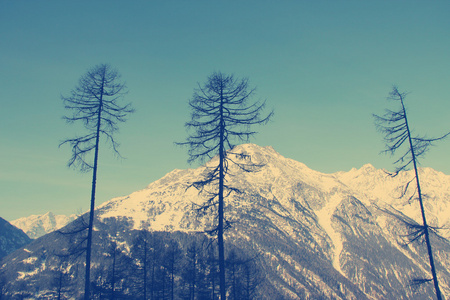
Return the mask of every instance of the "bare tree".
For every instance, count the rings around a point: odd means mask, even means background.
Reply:
[[[146,229],[142,229],[138,234],[138,236],[134,239],[132,247],[132,253],[133,257],[137,260],[138,264],[138,270],[134,274],[138,277],[133,280],[136,285],[137,283],[139,293],[142,293],[142,298],[147,299],[148,272],[149,266],[149,260],[151,253],[150,246],[151,248],[153,238],[150,232]]]
[[[163,259],[163,263],[168,271],[170,279],[170,287],[169,285],[170,291],[170,299],[172,300],[174,299],[175,281],[175,274],[178,267],[177,265],[178,263],[181,259],[182,253],[181,249],[179,245],[176,241],[172,240],[171,239],[168,243],[167,251],[166,252]]]
[[[198,293],[198,281],[197,283],[198,277],[197,279],[199,271],[198,268],[199,253],[197,243],[194,239],[194,241],[191,245],[187,250],[187,258],[189,263],[186,269],[187,276],[186,280],[187,279],[189,283],[189,299],[191,300],[195,300]]]
[[[421,189],[418,170],[418,159],[425,154],[431,145],[435,142],[448,136],[450,133],[437,138],[429,138],[412,136],[410,127],[408,120],[404,102],[407,94],[399,92],[398,88],[394,86],[389,95],[388,100],[394,101],[400,104],[400,108],[397,111],[387,110],[383,116],[374,115],[376,125],[379,131],[385,134],[386,149],[383,152],[393,155],[398,151],[403,151],[401,156],[394,163],[396,166],[395,172],[388,174],[393,177],[397,176],[399,172],[407,169],[412,166],[414,170],[414,176],[404,187],[401,197],[405,196],[410,186],[415,184],[414,193],[409,197],[409,201],[417,199],[420,207],[422,219],[422,225],[414,224],[408,224],[412,234],[409,234],[410,242],[416,241],[424,238],[427,248],[432,277],[432,279],[417,279],[413,282],[426,282],[433,281],[437,298],[438,300],[442,299],[441,293],[438,282],[430,239],[430,234],[434,229],[428,225],[426,218],[423,201],[423,195]]]
[[[119,247],[116,241],[111,240],[109,249],[105,254],[109,256],[111,262],[110,263],[109,271],[105,278],[106,287],[110,289],[110,299],[120,299],[125,295],[127,287],[128,286],[127,281],[131,281],[128,279],[130,276],[129,271],[133,261],[130,257],[126,255],[124,251]]]
[[[252,171],[254,166],[233,161],[227,151],[233,148],[233,142],[239,142],[248,141],[256,132],[250,129],[252,125],[267,123],[274,112],[270,112],[266,117],[261,116],[265,103],[256,102],[248,104],[249,99],[253,96],[254,89],[248,89],[248,79],[237,80],[231,74],[231,77],[219,72],[211,75],[203,86],[199,85],[189,103],[192,110],[191,121],[186,123],[186,127],[193,132],[184,143],[177,144],[189,146],[189,163],[199,160],[204,161],[219,155],[218,166],[210,167],[202,179],[191,184],[201,192],[205,192],[208,196],[208,200],[196,210],[205,212],[215,208],[216,226],[207,231],[211,234],[217,234],[218,245],[220,294],[222,300],[226,299],[224,242],[223,238],[224,230],[229,224],[224,217],[224,199],[232,192],[238,192],[238,190],[228,185],[225,179],[229,164],[233,163],[245,171]]]
[[[129,104],[122,106],[118,103],[126,92],[126,85],[120,81],[120,74],[108,64],[102,64],[94,67],[81,77],[78,84],[68,97],[61,97],[65,104],[65,108],[72,112],[72,115],[63,117],[68,123],[81,122],[87,130],[87,134],[66,140],[60,144],[60,146],[67,143],[72,147],[72,156],[68,163],[68,166],[77,168],[85,172],[92,171],[93,173],[86,252],[85,299],[89,299],[90,281],[90,268],[92,241],[92,233],[94,217],[95,198],[99,151],[100,137],[103,136],[110,144],[114,152],[120,156],[117,148],[119,145],[114,138],[114,133],[118,131],[118,123],[126,121],[126,116],[134,111]]]
[[[65,298],[64,293],[65,295],[65,286],[68,285],[69,281],[68,270],[67,272],[68,261],[67,257],[62,256],[58,256],[58,258],[57,262],[59,263],[59,267],[53,270],[52,271],[54,277],[53,278],[53,284],[56,289],[55,293],[56,295],[57,300],[59,300]]]
[[[245,261],[243,268],[244,284],[244,295],[243,299],[249,300],[254,299],[258,286],[264,281],[264,277],[254,258],[253,259],[249,259]]]

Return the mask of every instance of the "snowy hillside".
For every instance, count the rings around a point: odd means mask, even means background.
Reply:
[[[12,225],[4,219],[0,217],[0,261],[4,257],[10,253],[23,246],[31,242],[31,240],[24,232]]]
[[[261,287],[259,299],[390,299],[432,299],[433,287],[429,284],[416,288],[409,286],[412,279],[429,277],[426,249],[420,244],[405,245],[402,236],[408,233],[404,221],[420,221],[415,201],[409,204],[407,199],[398,199],[402,186],[412,178],[411,172],[404,172],[393,178],[370,165],[344,172],[326,174],[312,170],[302,163],[283,157],[272,148],[249,144],[236,147],[233,152],[249,156],[234,155],[233,160],[263,164],[258,172],[246,173],[231,165],[226,180],[229,185],[241,190],[242,194],[232,194],[226,200],[225,215],[234,225],[226,233],[226,243],[236,245],[259,259],[259,267],[264,270],[265,280]],[[206,196],[189,185],[198,180],[208,167],[215,164],[214,160],[197,169],[175,170],[141,190],[124,197],[115,198],[99,206],[96,211],[98,239],[95,247],[103,250],[109,239],[121,245],[128,256],[132,257],[132,242],[130,231],[145,229],[157,231],[193,233],[208,229],[214,221],[211,216],[199,217],[193,210],[194,203],[202,203]],[[427,194],[426,207],[431,225],[444,225],[449,223],[450,176],[425,168],[420,171],[423,191]],[[28,256],[38,258],[33,262],[36,272],[26,278],[32,282],[39,273],[56,267],[51,259],[43,260],[41,252],[50,253],[57,251],[56,244],[61,248],[62,237],[53,234],[28,246],[29,253],[18,253],[17,260],[25,261]],[[444,295],[450,296],[450,247],[449,242],[432,236],[432,241],[436,256],[438,275]],[[21,273],[21,264],[15,264],[13,255],[4,263],[3,268]],[[82,280],[73,274],[74,280]],[[99,262],[96,267],[103,268]]]
[[[372,165],[368,164],[359,169],[353,169],[348,172],[339,172],[334,174],[336,178],[349,187],[354,195],[359,199],[366,202],[365,204],[375,204],[383,208],[391,206],[402,213],[418,222],[421,221],[420,209],[418,203],[415,199],[409,200],[415,190],[415,185],[411,184],[405,196],[399,199],[405,185],[415,176],[413,171],[402,172],[397,176],[393,178],[387,175],[385,171],[376,169]],[[433,226],[438,227],[444,227],[440,233],[447,238],[450,238],[450,231],[445,228],[450,228],[450,176],[434,170],[430,168],[419,168],[419,174],[422,190],[424,194],[426,214],[428,223]]]

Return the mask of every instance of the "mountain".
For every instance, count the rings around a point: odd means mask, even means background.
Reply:
[[[411,201],[407,200],[414,194],[413,184],[408,190],[405,196],[400,198],[403,189],[407,183],[412,179],[414,175],[413,171],[402,172],[394,178],[386,176],[386,170],[378,170],[368,164],[359,169],[353,169],[348,172],[338,172],[335,175],[340,181],[351,188],[353,194],[360,199],[367,199],[370,203],[385,207],[391,206],[405,215],[417,221],[421,220],[421,215],[418,201]],[[419,175],[424,199],[426,199],[426,214],[428,222],[437,227],[450,228],[450,202],[448,197],[450,193],[450,177],[443,173],[430,168],[419,168]],[[450,238],[450,232],[448,229],[441,232],[447,239]]]
[[[18,228],[22,229],[30,238],[35,239],[40,237],[46,234],[61,228],[76,218],[75,213],[69,216],[61,215],[55,215],[51,212],[47,212],[46,214],[40,215],[31,215],[27,217],[24,217],[11,221],[11,223]]]
[[[0,259],[19,248],[20,248],[27,244],[31,242],[31,239],[21,230],[17,228],[12,225],[7,221],[0,217]]]
[[[419,243],[407,244],[403,237],[409,232],[406,223],[419,222],[416,202],[409,203],[408,198],[398,199],[403,187],[414,175],[409,171],[392,177],[368,164],[359,169],[328,174],[312,170],[302,163],[283,157],[272,148],[247,144],[236,147],[229,156],[240,163],[250,162],[263,165],[257,172],[247,173],[230,163],[227,184],[241,190],[227,197],[226,216],[233,226],[226,233],[225,241],[228,251],[232,246],[248,257],[253,257],[263,278],[258,286],[256,299],[433,299],[434,291],[432,283],[412,287],[411,280],[418,278],[430,278],[425,245]],[[175,170],[141,190],[124,197],[115,198],[97,207],[96,214],[96,231],[94,264],[95,274],[106,274],[111,261],[105,262],[110,244],[114,245],[137,266],[134,250],[135,236],[143,229],[166,234],[165,239],[174,239],[181,249],[188,249],[199,231],[210,228],[215,221],[210,215],[200,216],[193,210],[194,205],[203,202],[208,197],[189,185],[217,163],[215,159],[196,169]],[[50,270],[58,270],[61,261],[52,254],[70,247],[74,240],[53,232],[31,243],[26,250],[15,252],[2,261],[2,267],[10,281],[9,290],[13,290],[25,282],[34,295],[50,292],[51,288],[42,278],[48,278]],[[427,194],[426,209],[430,224],[440,226],[449,225],[450,176],[424,167],[420,172],[423,191]],[[444,295],[450,296],[450,246],[448,241],[433,235],[432,241],[441,289]],[[76,275],[83,262],[81,258],[65,264],[66,273],[76,287],[82,286],[83,275]],[[79,218],[61,230],[74,233],[83,222]],[[133,289],[126,287],[126,278],[137,274],[136,270],[120,280],[123,293],[132,293]],[[176,275],[180,291],[184,272]],[[188,263],[185,254],[183,264]],[[230,289],[230,300],[233,294]]]

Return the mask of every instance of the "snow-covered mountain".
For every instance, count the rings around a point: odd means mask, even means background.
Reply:
[[[251,156],[253,161],[257,163],[264,163],[265,167],[257,173],[241,174],[249,176],[236,176],[229,179],[232,185],[244,190],[248,194],[259,194],[267,198],[275,197],[283,199],[293,195],[287,195],[298,182],[303,183],[333,195],[338,192],[356,197],[366,205],[376,205],[383,208],[391,207],[415,220],[420,221],[420,211],[417,201],[408,201],[409,196],[414,192],[414,187],[409,188],[409,192],[402,198],[399,197],[405,184],[413,178],[413,171],[402,172],[394,178],[387,175],[386,171],[377,169],[370,164],[365,165],[359,169],[354,168],[347,172],[339,172],[331,174],[325,174],[310,169],[302,163],[282,157],[271,147],[259,147],[255,145],[243,145],[239,150]],[[147,188],[127,196],[113,199],[98,207],[100,217],[132,217],[134,228],[138,230],[140,222],[150,222],[153,230],[194,230],[183,222],[191,202],[201,203],[202,199],[198,197],[198,192],[193,188],[185,188],[205,171],[204,167],[193,170],[174,170],[159,180],[150,184]],[[434,226],[443,227],[450,222],[450,176],[429,168],[420,168],[419,173],[422,183],[422,188],[426,195],[427,201],[426,209],[427,217]],[[322,208],[335,209],[332,204],[338,205],[340,201],[327,201],[323,199],[313,203],[309,202],[314,208],[315,213],[319,215]],[[151,212],[147,209],[156,204],[161,204],[161,211]],[[212,166],[216,162],[209,162]]]
[[[48,233],[52,232],[61,228],[76,218],[75,213],[69,216],[63,215],[55,215],[51,212],[48,212],[42,215],[31,215],[27,217],[24,217],[11,221],[11,225],[12,224],[26,233],[30,238],[35,239],[40,237]]]
[[[405,222],[420,222],[416,201],[408,202],[408,198],[398,199],[402,188],[414,175],[410,172],[404,172],[393,178],[370,165],[344,172],[326,174],[312,170],[302,163],[283,157],[272,148],[248,144],[233,148],[233,152],[247,155],[236,155],[233,160],[242,162],[246,160],[263,165],[258,172],[246,173],[230,164],[226,183],[243,192],[227,197],[226,216],[234,225],[226,232],[226,244],[233,244],[247,251],[252,257],[258,257],[259,267],[264,271],[265,279],[260,288],[259,299],[433,299],[434,291],[431,283],[414,288],[409,283],[416,278],[429,278],[428,260],[424,244],[405,244],[402,237],[408,233]],[[132,257],[130,231],[144,229],[158,231],[191,233],[208,229],[214,221],[210,215],[199,217],[193,209],[193,204],[203,202],[206,196],[189,185],[194,181],[198,180],[208,167],[217,163],[216,158],[198,169],[175,170],[141,190],[124,197],[115,198],[99,206],[96,213],[98,239],[96,243],[98,260],[102,254],[106,240],[114,240]],[[55,267],[57,260],[50,259],[48,254],[65,247],[61,236],[51,233],[27,246],[27,252],[14,253],[3,261],[3,269],[14,270],[10,274],[23,274],[10,284],[12,289],[19,281],[36,282],[35,277]],[[450,186],[450,176],[424,167],[421,171],[422,189],[427,195],[425,204],[430,225],[444,226],[449,224]],[[449,242],[433,236],[432,240],[441,288],[444,295],[450,296],[450,247]],[[13,261],[25,261],[34,256],[32,266],[28,263],[26,273],[23,266]],[[41,284],[35,289],[45,289]],[[102,264],[93,264],[100,269]]]
[[[414,176],[414,171],[401,172],[394,178],[388,176],[384,170],[377,170],[372,165],[368,164],[359,169],[353,169],[348,172],[339,172],[334,174],[339,180],[350,188],[355,196],[360,199],[364,199],[370,203],[375,204],[384,208],[390,206],[416,221],[422,220],[418,201],[412,200],[407,200],[415,193],[414,182],[412,183],[404,197],[399,198],[405,186]],[[426,199],[426,216],[430,224],[437,227],[450,228],[450,176],[430,168],[420,168],[419,173],[424,199]],[[440,231],[446,238],[450,238],[450,231],[448,229]]]

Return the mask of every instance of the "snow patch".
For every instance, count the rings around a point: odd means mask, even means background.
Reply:
[[[24,272],[20,271],[18,272],[19,276],[18,275],[17,279],[25,279],[25,277],[35,276],[36,275],[40,272],[45,270],[46,268],[45,264],[43,262],[41,266],[36,268],[32,271],[28,272]]]
[[[29,258],[22,260],[22,262],[28,264],[32,264],[37,261],[37,257],[29,257]]]
[[[342,239],[339,233],[335,231],[332,225],[332,216],[336,209],[342,201],[342,196],[338,194],[333,194],[326,205],[320,210],[316,212],[320,226],[322,227],[330,238],[333,244],[334,248],[334,255],[332,264],[334,268],[338,271],[344,276],[346,276],[343,272],[341,268],[339,259],[343,248],[343,244]]]

